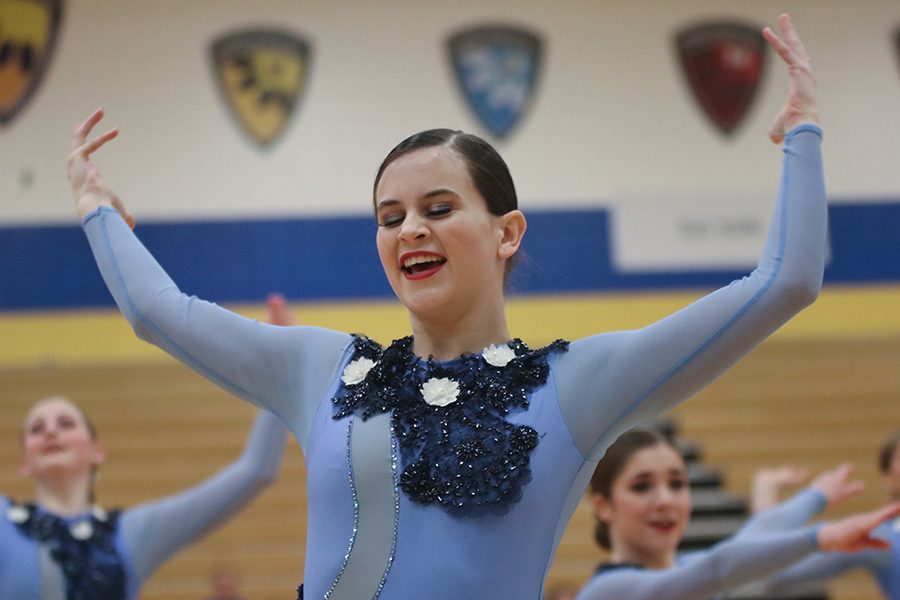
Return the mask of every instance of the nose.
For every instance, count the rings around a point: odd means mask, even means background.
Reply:
[[[659,505],[663,505],[667,506],[671,504],[675,501],[677,496],[677,492],[671,489],[667,486],[661,486],[658,492],[657,497],[657,502]]]
[[[427,238],[430,232],[424,220],[415,214],[410,214],[405,217],[400,227],[398,236],[401,241],[408,243]]]

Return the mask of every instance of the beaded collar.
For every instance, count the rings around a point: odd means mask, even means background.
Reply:
[[[6,517],[17,527],[22,534],[46,546],[52,558],[59,566],[64,576],[66,587],[66,600],[95,600],[99,598],[113,600],[125,598],[125,572],[123,562],[115,547],[114,538],[118,523],[119,511],[107,512],[95,506],[89,514],[73,522],[45,511],[33,503],[13,504],[8,508]]]
[[[530,426],[509,424],[505,418],[510,412],[527,410],[529,403],[528,394],[546,383],[549,372],[548,354],[567,350],[568,342],[558,340],[543,348],[531,350],[519,339],[447,362],[419,359],[411,350],[412,336],[394,342],[386,349],[368,338],[356,336],[354,356],[343,372],[341,385],[332,401],[334,405],[333,419],[338,420],[353,414],[365,420],[377,414],[390,413],[393,432],[399,443],[402,469],[398,484],[410,499],[421,504],[437,503],[454,516],[474,516],[486,513],[503,514],[522,497],[522,487],[531,480],[530,454],[538,444],[540,434]]]

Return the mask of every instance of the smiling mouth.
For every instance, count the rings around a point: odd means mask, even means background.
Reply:
[[[419,255],[404,259],[401,269],[408,278],[413,279],[418,279],[430,276],[436,272],[447,262],[446,258],[435,255]]]
[[[675,529],[676,525],[676,521],[663,521],[659,522],[654,522],[649,524],[655,529],[663,532],[667,532]]]

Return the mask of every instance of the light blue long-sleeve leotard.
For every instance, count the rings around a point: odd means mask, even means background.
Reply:
[[[354,353],[354,339],[347,334],[313,327],[278,328],[251,320],[181,293],[114,210],[102,207],[83,218],[83,225],[101,272],[115,300],[139,336],[155,344],[230,391],[283,417],[304,449],[308,472],[308,537],[304,580],[306,598],[335,600],[369,598],[483,598],[520,600],[540,598],[545,575],[557,544],[599,458],[617,436],[635,424],[668,409],[702,388],[815,298],[822,280],[827,216],[818,127],[803,124],[787,136],[781,186],[769,234],[757,267],[752,273],[641,330],[606,333],[574,341],[566,352],[552,354],[547,382],[530,394],[528,409],[508,414],[508,422],[537,430],[540,442],[530,455],[531,480],[506,514],[459,519],[437,506],[414,503],[397,486],[398,451],[389,413],[363,420],[354,415],[335,420],[331,400],[340,387],[340,375]]]
[[[900,600],[900,519],[883,524],[873,532],[873,536],[888,541],[892,547],[888,550],[868,550],[856,553],[817,553],[797,563],[768,579],[765,586],[766,591],[773,593],[787,593],[804,588],[813,582],[821,582],[858,568],[866,568],[876,580],[884,595],[891,600]],[[820,512],[824,506],[823,502],[818,504],[809,498],[795,498],[796,510],[787,516],[786,520],[777,525],[781,527],[795,527],[801,525]]]
[[[817,512],[825,505],[824,495],[814,490],[809,490],[750,519],[738,533],[708,550],[689,553],[679,557],[676,566],[665,569],[645,569],[633,566],[604,570],[594,577],[577,596],[578,600],[694,600],[724,593],[778,571],[786,565],[810,555],[817,549],[816,527],[796,528],[797,517],[814,507]]]
[[[126,596],[119,598],[104,598],[104,600],[135,600],[144,581],[166,560],[179,550],[221,524],[242,508],[276,477],[282,462],[286,433],[279,419],[266,411],[260,411],[244,450],[239,459],[198,485],[175,495],[147,503],[122,511],[113,537],[115,549],[124,564]],[[66,585],[61,569],[44,546],[33,539],[22,534],[10,518],[10,500],[0,495],[0,600],[66,600]],[[89,516],[85,514],[65,519],[71,523],[77,523]]]

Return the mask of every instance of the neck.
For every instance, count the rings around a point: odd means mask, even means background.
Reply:
[[[617,564],[636,564],[648,569],[663,569],[671,567],[675,564],[675,548],[671,551],[657,554],[645,552],[627,545],[614,543],[610,558],[611,562]]]
[[[500,303],[492,308],[481,307],[466,314],[443,315],[437,319],[411,313],[410,318],[414,337],[413,352],[422,358],[432,356],[438,360],[447,360],[455,358],[463,354],[480,352],[489,345],[505,343],[511,339],[501,298]]]
[[[73,516],[87,511],[91,504],[89,500],[91,491],[90,474],[80,474],[76,475],[58,476],[37,482],[35,490],[35,500],[45,511],[61,516]]]

